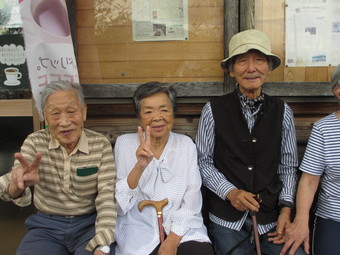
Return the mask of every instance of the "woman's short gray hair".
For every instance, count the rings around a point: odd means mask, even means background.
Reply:
[[[340,64],[338,65],[337,66],[334,70],[333,70],[331,78],[331,82],[332,88],[331,86],[332,94],[335,87],[340,87]]]
[[[60,91],[75,90],[78,96],[79,101],[82,105],[86,103],[85,102],[83,90],[80,84],[74,84],[68,81],[55,81],[46,85],[43,90],[41,97],[41,109],[44,110],[46,102],[49,96],[55,92]]]
[[[171,102],[174,114],[176,111],[176,107],[177,93],[175,89],[171,86],[168,86],[163,84],[159,82],[150,82],[142,84],[138,87],[134,93],[133,98],[133,100],[135,112],[139,119],[141,107],[141,100],[157,93],[163,93],[167,94]]]

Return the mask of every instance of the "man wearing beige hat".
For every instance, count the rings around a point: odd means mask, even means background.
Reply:
[[[262,87],[269,73],[282,63],[279,57],[271,53],[271,44],[268,38],[263,32],[256,30],[247,30],[234,35],[229,44],[229,57],[220,62],[222,67],[237,83],[237,87],[233,92],[213,99],[204,106],[201,116],[196,141],[199,160],[199,165],[203,180],[203,184],[207,187],[207,209],[209,213],[209,231],[217,255],[247,255],[259,253],[271,255],[279,254],[283,246],[283,235],[286,228],[290,223],[291,211],[294,199],[297,179],[296,170],[298,163],[295,131],[292,112],[288,105],[280,99],[271,97],[263,92]],[[296,254],[305,254],[301,248]]]

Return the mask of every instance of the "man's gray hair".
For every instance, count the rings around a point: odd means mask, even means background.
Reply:
[[[49,96],[55,92],[60,91],[62,91],[75,90],[78,96],[79,101],[82,105],[86,103],[85,102],[83,90],[80,84],[74,84],[68,81],[55,81],[46,85],[43,90],[41,97],[41,109],[44,110],[46,102]]]
[[[141,104],[141,100],[148,97],[158,93],[164,93],[168,95],[172,105],[173,110],[174,114],[176,110],[177,91],[171,86],[167,86],[159,82],[149,82],[143,84],[138,87],[134,93],[133,98],[133,100],[135,112],[138,118],[140,117]]]

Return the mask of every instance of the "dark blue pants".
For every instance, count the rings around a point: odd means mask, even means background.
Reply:
[[[313,251],[313,255],[340,255],[340,223],[332,220],[320,218],[321,217],[316,217],[315,219],[313,235],[313,245],[312,247]]]
[[[251,219],[247,218],[244,227],[239,231],[229,229],[219,225],[212,222],[209,223],[209,231],[215,251],[216,255],[224,255],[228,254],[235,255],[256,255],[256,251],[255,242],[251,237],[252,227]],[[260,244],[261,250],[263,255],[279,255],[284,245],[279,245],[268,241],[268,233],[260,236]],[[305,253],[301,247],[296,251],[295,255],[305,255]],[[269,233],[275,231],[274,227]],[[234,249],[234,247],[238,247]]]
[[[54,255],[89,255],[94,254],[85,249],[87,244],[95,236],[95,225],[96,213],[73,217],[55,216],[38,212],[28,217],[25,223],[28,231],[21,242],[17,250],[17,255],[47,255],[45,254]],[[114,247],[111,249],[113,253],[114,255]]]

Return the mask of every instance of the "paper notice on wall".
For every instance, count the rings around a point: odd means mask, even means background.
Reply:
[[[37,105],[38,111],[42,121],[43,119],[41,105],[41,93],[45,85],[53,81],[67,80],[73,83],[79,83],[79,79],[78,72],[71,35],[66,3],[65,0],[19,0],[21,17],[23,22],[23,28],[26,51],[29,76],[32,93]]]
[[[188,40],[188,0],[173,0],[169,1],[159,0],[132,0],[133,41],[155,41],[178,40]]]
[[[340,51],[339,47],[340,33],[340,0],[286,0],[286,65],[290,67],[301,66],[335,66],[340,63]]]

